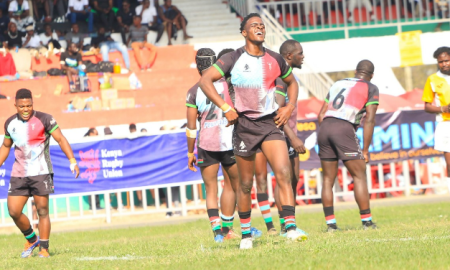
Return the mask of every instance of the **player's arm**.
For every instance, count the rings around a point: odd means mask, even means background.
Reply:
[[[298,85],[296,80],[292,73],[291,73],[286,77],[281,79],[287,84],[287,94],[289,102],[283,107],[279,109],[275,118],[274,119],[277,126],[278,127],[282,126],[286,124],[290,116],[295,108],[295,105],[291,102],[296,102],[298,98]]]
[[[194,150],[197,133],[196,122],[198,111],[196,107],[195,108],[188,105],[187,110],[187,121],[186,134],[187,138],[188,154],[188,168],[192,171],[196,172],[197,170],[194,166],[195,163],[196,165],[196,158],[194,154]]]
[[[79,169],[71,147],[64,135],[62,133],[59,127],[57,127],[54,131],[50,132],[53,138],[59,145],[61,149],[69,160],[70,162],[70,168],[72,172],[72,173],[76,172],[76,174],[75,178],[78,178],[79,174]]]
[[[295,151],[301,154],[304,154],[306,151],[306,149],[302,140],[296,136],[294,132],[289,126],[290,125],[285,125],[283,129],[285,134],[288,138],[290,142],[292,147],[296,150]]]
[[[367,106],[366,107],[366,118],[364,123],[363,134],[363,141],[364,139],[363,153],[366,163],[370,162],[369,161],[369,156],[368,154],[371,143],[373,137],[373,133],[375,124],[375,119],[376,113],[378,106],[378,104],[372,104]]]
[[[328,109],[328,102],[327,98],[324,102],[322,107],[319,113],[318,117],[319,127],[320,125],[323,121],[325,115]]]
[[[5,136],[1,147],[0,148],[0,167],[1,167],[9,155],[13,143],[12,139],[6,136]]]
[[[425,102],[425,111],[429,113],[439,114],[442,113],[448,113],[450,110],[450,105],[444,106],[435,106],[432,104],[428,102]]]
[[[234,109],[223,100],[218,93],[213,84],[216,81],[224,76],[215,68],[211,67],[204,72],[199,82],[199,86],[208,99],[212,102],[217,106],[222,109],[228,121],[227,126],[233,125],[237,122],[238,116]]]

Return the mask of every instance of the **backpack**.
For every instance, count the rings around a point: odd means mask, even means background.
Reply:
[[[52,68],[47,71],[48,75],[53,76],[58,76],[63,75],[63,71],[60,69],[56,68]]]
[[[107,72],[112,73],[113,71],[114,63],[109,61],[102,61],[98,63],[100,73],[101,72]]]

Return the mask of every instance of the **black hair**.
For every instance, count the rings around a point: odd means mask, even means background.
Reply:
[[[130,4],[130,1],[129,0],[125,0],[123,1],[122,2],[122,3],[126,3]]]
[[[48,26],[52,27],[51,26],[49,23],[45,23],[44,25],[44,29],[45,28]]]
[[[436,59],[443,53],[447,53],[450,57],[450,47],[440,47],[433,53],[433,57]]]
[[[30,90],[23,88],[21,89],[19,89],[16,93],[16,98],[15,96],[16,101],[18,99],[32,99],[32,94]]]
[[[196,58],[196,60],[197,68],[200,74],[204,70],[205,70],[213,65],[216,61],[216,57],[215,53],[212,49],[208,48],[202,48],[197,51]]]
[[[76,22],[74,23],[72,23],[71,26],[72,27],[76,25],[78,26],[80,25]]]
[[[369,60],[361,60],[358,64],[356,68],[357,73],[370,76],[371,75],[374,73],[374,64]]]
[[[141,132],[145,132],[143,131],[147,132],[147,129],[146,128],[142,128],[140,131]]]
[[[240,32],[242,32],[243,31],[248,20],[254,17],[258,17],[261,18],[261,16],[257,13],[251,13],[244,17],[244,18],[240,25]]]
[[[136,124],[132,123],[129,125],[129,130],[133,130],[132,129],[136,130],[137,129]]]
[[[92,133],[97,129],[93,128],[89,128],[89,129],[85,135],[83,136],[85,137],[89,137],[91,133]]]
[[[226,49],[222,49],[224,50],[220,51],[217,57],[217,59],[219,59],[224,55],[230,52],[232,52],[236,50],[229,48]]]
[[[287,54],[291,53],[295,50],[296,46],[296,44],[299,44],[299,42],[295,40],[291,39],[284,41],[282,45],[280,47],[279,51],[282,56],[286,56]]]
[[[134,15],[133,18],[133,20],[137,18],[142,19],[140,15]]]
[[[104,135],[112,135],[113,133],[110,128],[111,127],[105,127],[104,130]]]

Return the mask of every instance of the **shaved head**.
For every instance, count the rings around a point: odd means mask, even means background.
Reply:
[[[371,76],[374,72],[374,65],[371,61],[367,60],[363,60],[359,62],[356,68],[356,72],[367,76]]]

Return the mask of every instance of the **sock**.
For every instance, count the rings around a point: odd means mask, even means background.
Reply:
[[[249,212],[238,212],[238,213],[240,220],[242,236],[242,239],[249,238],[251,238],[251,211],[247,211]]]
[[[367,222],[371,222],[372,221],[372,217],[371,213],[370,208],[369,209],[363,210],[360,211],[361,220],[363,225]]]
[[[220,224],[219,211],[218,209],[209,209],[208,208],[207,213],[209,217],[212,230],[215,236],[221,233],[221,228]]]
[[[48,251],[49,247],[49,239],[41,239],[40,242],[40,250],[43,249],[47,249]]]
[[[283,219],[284,217],[286,231],[296,230],[295,213],[295,208],[294,206],[284,205],[282,207],[282,211],[280,214]]]
[[[222,220],[222,231],[223,235],[227,235],[230,229],[233,227],[234,215],[232,216],[226,216],[222,214],[220,216]]]
[[[268,194],[266,193],[258,193],[257,196],[257,201],[266,224],[267,230],[274,228],[271,214]]]
[[[37,238],[37,237],[31,226],[30,227],[28,230],[22,231],[22,232],[27,240],[28,240],[29,243],[33,243],[36,242]]]
[[[280,224],[281,229],[282,231],[285,230],[285,222],[284,218],[281,218],[281,214],[279,214]]]
[[[323,207],[323,210],[325,215],[326,223],[327,225],[332,227],[336,227],[336,221],[334,213],[334,207],[332,206],[328,207]]]

